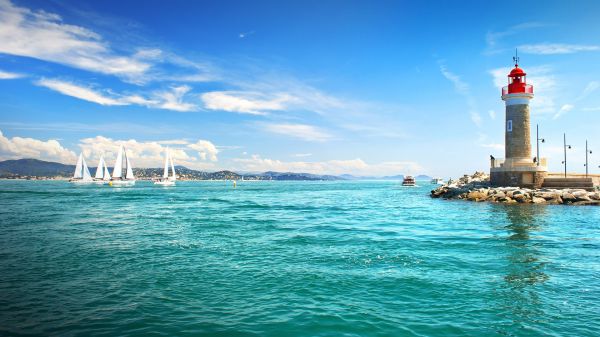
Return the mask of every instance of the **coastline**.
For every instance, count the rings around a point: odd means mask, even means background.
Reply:
[[[463,200],[475,202],[485,202],[509,204],[534,204],[549,205],[600,206],[600,192],[596,191],[587,191],[583,189],[552,189],[546,188],[534,189],[514,187],[499,187],[491,186],[489,175],[481,172],[476,172],[472,175],[466,175],[456,181],[451,181],[431,191],[430,197],[435,198],[440,198],[448,200]]]

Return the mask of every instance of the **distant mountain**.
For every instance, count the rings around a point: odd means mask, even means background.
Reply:
[[[179,178],[190,180],[239,180],[243,179],[248,180],[339,180],[344,179],[336,176],[326,175],[317,175],[305,173],[279,172],[269,172],[254,174],[239,174],[235,172],[225,170],[214,172],[206,172],[194,170],[181,166],[176,166],[176,171]],[[75,165],[70,165],[33,159],[20,159],[16,160],[8,160],[0,162],[0,178],[39,177],[71,177],[75,169]],[[149,179],[161,177],[164,168],[134,168],[134,175],[139,179]],[[95,175],[96,167],[89,167],[91,175]],[[111,173],[113,168],[108,168]]]
[[[427,175],[417,175],[415,178],[415,180],[429,180],[429,181],[433,179],[433,178]]]
[[[8,160],[0,162],[0,177],[17,175],[24,176],[41,176],[45,177],[60,176],[71,176],[75,169],[75,165],[67,165],[59,163],[45,161],[34,159],[20,159],[16,160]]]

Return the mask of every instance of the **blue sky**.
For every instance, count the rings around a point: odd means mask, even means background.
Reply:
[[[569,154],[569,169],[583,172],[585,139],[590,142],[592,172],[600,172],[600,66],[600,25],[597,18],[600,2],[538,2],[506,3],[474,2],[230,1],[147,1],[141,2],[91,1],[0,1],[0,159],[31,157],[70,163],[82,150],[92,166],[102,153],[111,161],[118,144],[126,144],[135,166],[159,167],[166,146],[173,150],[176,163],[203,170],[278,171],[370,175],[421,173],[446,177],[488,168],[489,154],[503,158],[504,105],[499,96],[516,47],[536,95],[531,104],[533,129],[538,122],[545,140],[541,155],[548,158],[551,171],[562,171],[562,132],[573,147]]]

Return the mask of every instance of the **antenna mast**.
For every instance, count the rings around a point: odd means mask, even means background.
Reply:
[[[514,64],[515,62],[515,67],[518,67],[519,59],[518,55],[518,51],[519,50],[515,49],[515,56],[513,58]]]

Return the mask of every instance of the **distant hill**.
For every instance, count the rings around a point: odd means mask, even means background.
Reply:
[[[75,169],[75,165],[67,165],[59,163],[45,161],[34,159],[19,159],[17,160],[8,160],[0,162],[0,177],[5,176],[17,175],[24,176],[41,176],[45,177],[60,176],[71,176]]]

